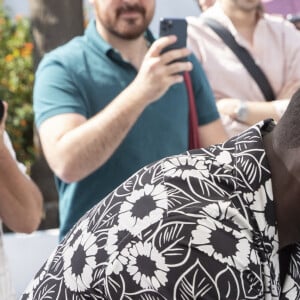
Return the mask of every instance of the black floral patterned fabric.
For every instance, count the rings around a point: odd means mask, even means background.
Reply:
[[[83,217],[60,244],[32,281],[21,299],[124,299],[128,300],[199,299],[300,299],[299,293],[300,275],[299,267],[300,253],[298,245],[294,246],[287,274],[281,286],[280,281],[278,247],[278,238],[272,189],[271,175],[262,142],[262,132],[274,126],[273,121],[265,121],[254,126],[240,135],[222,144],[167,158],[146,167],[135,174],[109,195]]]

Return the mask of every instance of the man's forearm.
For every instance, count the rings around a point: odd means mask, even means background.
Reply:
[[[51,167],[58,177],[67,182],[77,181],[85,177],[104,164],[111,156],[126,136],[146,106],[144,99],[136,93],[135,94],[130,87],[125,90],[114,100],[95,116],[84,122],[79,126],[67,132],[58,139],[53,150],[47,143],[48,141],[42,138],[42,142],[46,157]],[[45,130],[49,130],[46,125],[46,128],[41,128],[42,137]]]

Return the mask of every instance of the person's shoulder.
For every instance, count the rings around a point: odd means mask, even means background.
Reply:
[[[263,22],[269,27],[276,31],[283,31],[287,30],[289,31],[291,30],[296,32],[295,26],[290,22],[280,15],[270,14],[265,13],[263,16]]]
[[[83,36],[77,36],[79,37],[75,37],[66,43],[52,50],[45,54],[39,65],[39,69],[41,69],[46,66],[48,65],[55,64],[62,64],[62,65],[71,67],[78,64],[78,63],[84,54],[85,52],[85,40],[84,42],[85,37]]]
[[[187,15],[186,20],[190,26],[190,24],[194,25],[192,24],[197,24],[201,23],[200,18],[199,16],[188,16]]]
[[[264,32],[269,32],[267,33],[271,36],[276,37],[276,41],[282,43],[287,51],[294,49],[298,52],[299,47],[300,31],[296,29],[296,27],[290,22],[284,18],[279,16],[275,15],[264,14],[264,19],[265,28]],[[290,57],[286,57],[287,60]]]
[[[215,35],[209,26],[207,25],[206,20],[209,19],[213,19],[223,24],[223,25],[227,23],[227,17],[219,11],[218,7],[212,7],[214,8],[210,8],[206,11],[200,15],[196,17],[195,16],[191,16],[186,18],[188,25],[188,37],[189,41],[193,41],[200,45],[200,44],[209,40],[215,37]]]
[[[204,23],[204,15],[199,15],[201,16],[192,16],[186,17],[187,22],[188,24],[189,30],[193,29],[199,31],[206,28],[205,24]]]

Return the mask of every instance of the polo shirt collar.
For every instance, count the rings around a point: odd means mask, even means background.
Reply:
[[[98,32],[96,28],[96,23],[95,19],[94,19],[89,22],[87,29],[85,30],[85,34],[84,34],[88,41],[91,45],[93,47],[98,51],[100,50],[108,56],[111,56],[111,53],[117,54],[118,52],[117,50],[113,48],[110,44],[106,42]],[[153,35],[149,29],[147,29],[144,34],[147,41],[151,44],[155,41],[155,39]]]

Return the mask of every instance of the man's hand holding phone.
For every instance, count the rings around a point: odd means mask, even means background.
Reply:
[[[155,101],[165,94],[170,87],[175,84],[183,81],[183,73],[192,70],[192,63],[186,58],[191,54],[190,50],[186,48],[186,34],[177,35],[175,30],[178,26],[173,27],[166,27],[166,32],[171,33],[164,35],[161,33],[162,37],[161,37],[153,43],[146,54],[137,76],[132,83],[136,92],[137,90],[144,100],[145,104],[148,104]],[[179,24],[183,24],[183,30],[187,31],[184,25],[185,20]],[[162,25],[159,26],[164,29]]]

